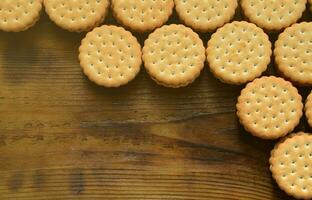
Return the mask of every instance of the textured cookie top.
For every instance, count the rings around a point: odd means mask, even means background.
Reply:
[[[84,72],[89,78],[91,80],[100,85],[107,87],[117,87],[126,84],[136,76],[140,70],[141,60],[141,48],[136,38],[129,32],[120,27],[103,25],[105,26],[96,28],[91,32],[89,32],[83,40],[79,50],[80,51],[79,58],[81,66]]]
[[[245,128],[248,131],[255,136],[265,139],[275,139],[283,136],[292,131],[299,122],[302,114],[303,105],[301,101],[302,99],[297,90],[291,83],[281,78],[271,76],[269,77],[263,77],[255,79],[253,82],[247,84],[247,86],[241,91],[241,95],[239,96],[237,106],[237,114],[241,123]]]
[[[180,18],[186,25],[190,26],[195,29],[202,32],[212,31],[226,23],[230,21],[233,16],[238,5],[237,0],[175,0],[176,10]]]
[[[262,72],[266,70],[270,61],[270,57],[272,53],[271,48],[271,44],[267,35],[263,31],[262,29],[251,23],[245,22],[239,22],[235,21],[220,28],[214,33],[208,43],[207,54],[208,63],[212,73],[223,82],[234,84],[240,84],[248,82],[261,75]]]
[[[109,4],[109,0],[44,0],[45,8],[47,13],[52,21],[53,21],[59,26],[66,30],[79,32],[83,31],[87,31],[93,28],[101,23],[104,19],[106,15]]]
[[[142,32],[154,30],[155,28],[159,27],[167,21],[172,13],[173,8],[174,4],[173,0],[112,0],[112,8],[117,19],[124,25],[136,31]]]
[[[286,28],[284,32],[280,34],[278,39],[275,44],[275,48],[274,52],[277,65],[279,71],[286,77],[294,82],[304,85],[312,85],[312,26],[312,22],[302,22],[304,23],[294,24],[292,27]]]
[[[242,0],[241,3],[243,10],[245,14],[251,21],[259,26],[268,30],[279,30],[288,26],[296,22],[302,15],[306,7],[307,0]]]
[[[0,30],[7,31],[20,31],[25,30],[34,24],[39,18],[41,9],[42,9],[42,0],[0,0]]]
[[[311,128],[312,126],[312,91],[307,98],[306,100],[305,109],[305,114],[308,121],[308,123],[310,126]]]
[[[270,169],[274,178],[278,184],[280,188],[290,195],[291,195],[299,199],[312,199],[312,135],[305,133],[300,132],[300,133],[295,134],[281,142],[277,144],[271,153],[270,164]]]
[[[171,25],[167,25],[157,29],[151,34],[149,36],[145,43],[143,50],[143,61],[148,72],[159,84],[170,87],[180,87],[185,86],[194,81],[195,79],[200,73],[203,68],[205,59],[205,49],[202,41],[197,34],[190,29],[182,25],[177,25],[173,24]]]

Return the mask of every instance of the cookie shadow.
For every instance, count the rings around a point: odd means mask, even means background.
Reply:
[[[61,29],[54,25],[52,25],[46,14],[42,14],[41,18],[36,24],[36,25],[25,31],[16,33],[6,32],[0,32],[0,65],[2,73],[3,81],[16,84],[17,85],[24,84],[28,82],[43,81],[47,78],[54,76],[49,72],[54,72],[57,70],[55,67],[57,63],[60,63],[59,67],[62,67],[61,63],[66,59],[66,60],[77,64],[78,48],[83,34],[71,33]]]

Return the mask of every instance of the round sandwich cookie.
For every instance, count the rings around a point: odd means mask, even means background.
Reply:
[[[112,8],[114,15],[119,22],[125,26],[135,31],[140,32],[145,32],[154,30],[156,28],[161,26],[168,20],[172,13],[174,5],[174,0],[112,0]]]
[[[254,80],[254,81],[247,84],[245,88],[241,91],[241,95],[238,97],[238,101],[236,105],[238,118],[240,122],[248,132],[257,137],[264,139],[276,139],[286,135],[294,129],[299,123],[302,113],[303,106],[302,99],[297,90],[289,81],[285,81],[284,79],[272,76],[268,77],[265,76]]]
[[[252,22],[258,25],[258,26],[267,30],[274,31],[280,30],[289,26],[297,21],[302,15],[306,7],[307,0],[241,0],[241,4],[243,11],[247,18]]]
[[[79,49],[79,56],[80,64],[84,72],[88,77],[92,81],[99,85],[107,87],[118,87],[127,83],[135,78],[139,71],[142,62],[141,57],[142,54],[140,45],[137,40],[132,34],[121,27],[104,25],[96,28],[93,31],[89,32],[83,40]]]
[[[220,80],[225,83],[232,84],[242,84],[250,81],[261,75],[266,70],[269,63],[272,52],[271,47],[271,43],[268,36],[264,33],[262,29],[251,23],[240,21],[242,22],[235,21],[224,26],[216,31],[208,42],[207,54],[207,58],[211,72]]]
[[[312,85],[312,26],[312,22],[304,22],[292,25],[291,27],[285,29],[285,31],[279,35],[278,39],[275,44],[274,55],[275,53],[275,59],[277,66],[279,72],[286,78],[299,85]]]
[[[17,32],[26,30],[31,27],[39,20],[41,11],[42,9],[42,0],[0,0],[0,30],[10,32]]]
[[[180,19],[187,25],[198,31],[202,32],[206,32],[213,31],[219,27],[223,26],[226,23],[230,21],[233,17],[236,9],[238,5],[237,0],[175,0],[176,10]]]
[[[270,168],[273,177],[276,181],[279,187],[288,194],[298,199],[312,199],[312,135],[308,133],[298,132],[300,133],[293,134],[279,142],[271,152],[270,163]]]
[[[142,57],[147,71],[153,79],[159,84],[168,87],[178,88],[186,86],[194,81],[199,75],[204,66],[205,56],[205,49],[202,41],[196,32],[191,31],[193,30],[182,25],[170,24],[157,29],[152,33],[150,34],[143,47],[143,55]]]
[[[312,91],[308,96],[306,100],[305,107],[305,113],[309,126],[312,127]]]
[[[105,18],[108,11],[109,5],[109,0],[44,0],[45,9],[47,13],[51,20],[55,22],[55,24],[62,28],[72,32],[77,32],[88,31],[101,24]]]

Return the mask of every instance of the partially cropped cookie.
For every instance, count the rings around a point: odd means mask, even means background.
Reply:
[[[279,37],[275,44],[275,51],[274,49],[275,58],[278,70],[283,76],[295,83],[301,85],[312,85],[312,26],[312,22],[304,22],[292,25],[291,27],[285,29],[285,31],[279,35]]]
[[[312,91],[307,98],[306,100],[305,107],[305,113],[309,126],[312,127]]]
[[[265,139],[275,139],[284,136],[293,130],[298,124],[302,115],[303,105],[301,101],[302,99],[297,90],[291,83],[281,78],[272,76],[268,77],[263,77],[255,79],[253,82],[248,83],[244,89],[241,92],[236,106],[237,110],[237,115],[241,124],[243,125],[245,129],[253,135]]]
[[[302,15],[306,7],[307,0],[241,0],[241,4],[243,11],[250,21],[256,24],[260,27],[269,30],[279,30],[287,27],[296,22]]]
[[[176,10],[178,14],[180,19],[187,25],[198,31],[205,32],[212,31],[223,25],[231,20],[235,13],[235,11],[238,5],[237,0],[175,0]]]
[[[279,187],[283,190],[288,194],[298,199],[312,199],[312,135],[308,133],[298,132],[300,133],[293,134],[289,137],[284,139],[276,145],[274,149],[271,151],[270,164],[270,168],[273,177],[276,181]]]
[[[108,10],[109,4],[109,0],[44,0],[45,9],[51,20],[55,22],[58,26],[69,31],[76,32],[88,31],[101,24],[105,18]]]
[[[135,31],[142,32],[151,31],[158,27],[162,26],[169,18],[171,15],[173,10],[174,4],[173,0],[112,0],[112,9],[116,18],[120,23],[129,28]]]
[[[37,22],[40,17],[40,15],[42,7],[42,0],[0,0],[0,30],[10,32],[16,32],[23,31],[31,27]]]
[[[176,88],[185,86],[193,82],[199,75],[204,66],[205,56],[205,49],[202,41],[196,33],[191,29],[181,25],[171,24],[173,25],[166,25],[157,29],[152,33],[149,36],[144,45],[143,52],[143,60],[147,71],[153,79],[159,84],[164,86]]]
[[[262,29],[251,23],[240,21],[242,22],[235,21],[224,26],[218,29],[216,33],[214,33],[208,43],[207,54],[207,58],[211,72],[219,79],[223,82],[231,84],[242,84],[250,81],[261,75],[267,68],[267,66],[270,62],[270,58],[272,53],[271,46],[268,36],[264,33]]]
[[[103,25],[103,26],[95,28],[93,31],[89,32],[83,40],[79,49],[79,56],[80,64],[84,72],[88,77],[92,81],[99,85],[107,87],[118,87],[126,84],[130,81],[133,80],[140,70],[141,60],[141,48],[136,38],[128,31],[120,27]]]

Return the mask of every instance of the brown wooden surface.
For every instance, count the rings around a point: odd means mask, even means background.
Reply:
[[[239,199],[268,200],[292,199],[278,189],[271,177],[268,167],[269,153],[276,141],[266,141],[255,138],[246,133],[239,124],[235,115],[235,102],[242,86],[232,86],[223,84],[216,80],[208,70],[207,66],[195,83],[186,88],[178,89],[169,89],[156,85],[148,76],[143,68],[137,78],[127,86],[117,89],[106,89],[92,84],[81,72],[77,58],[79,45],[84,34],[70,33],[57,27],[44,14],[35,27],[23,33],[0,33],[0,199],[32,199],[158,199],[187,199],[191,200],[212,199],[232,200]],[[297,130],[309,131],[304,118]],[[147,35],[137,34],[142,45]],[[110,14],[105,23],[114,24],[115,22]],[[206,44],[210,34],[200,34]],[[274,74],[273,62],[266,74]],[[168,23],[179,22],[175,14]],[[309,89],[299,89],[305,98]],[[305,19],[311,21],[311,15],[306,11]],[[272,42],[278,34],[271,34]]]

